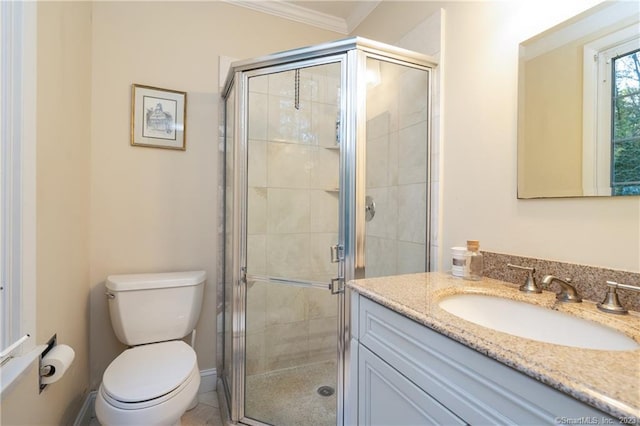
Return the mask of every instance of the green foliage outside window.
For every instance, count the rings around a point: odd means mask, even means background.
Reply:
[[[614,59],[613,70],[613,90],[612,127],[612,183],[613,195],[640,195],[640,51],[635,51]]]

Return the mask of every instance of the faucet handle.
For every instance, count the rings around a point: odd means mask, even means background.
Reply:
[[[537,286],[535,279],[533,275],[535,272],[535,268],[531,267],[526,267],[509,263],[506,265],[510,268],[528,271],[528,275],[524,284],[519,287],[519,290],[526,293],[540,293],[542,292],[541,288]]]
[[[624,289],[636,291],[640,291],[640,287],[636,286],[619,283],[612,281],[606,281],[607,287],[608,285],[608,290],[604,300],[600,303],[597,304],[598,309],[603,310],[601,311],[617,314],[627,314],[628,310],[623,307],[620,302],[617,293],[617,289]]]

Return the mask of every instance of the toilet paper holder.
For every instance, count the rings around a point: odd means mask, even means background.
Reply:
[[[54,334],[47,343],[47,347],[41,354],[39,360],[39,394],[48,386],[42,383],[42,378],[52,376],[55,372],[55,368],[49,365],[43,365],[43,359],[45,355],[53,349],[57,344],[57,334]]]

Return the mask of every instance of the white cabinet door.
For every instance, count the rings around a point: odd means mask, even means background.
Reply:
[[[359,344],[359,359],[358,364],[359,374],[358,411],[359,425],[399,426],[404,425],[464,425],[464,422],[418,387],[363,346]]]

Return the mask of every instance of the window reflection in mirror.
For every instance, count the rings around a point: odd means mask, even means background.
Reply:
[[[613,195],[640,195],[640,50],[637,46],[640,40],[636,39],[627,49],[623,49],[611,62],[612,73],[611,122],[612,165],[611,184],[613,191]],[[629,48],[635,49],[632,51],[625,51]]]
[[[640,71],[638,53],[640,49],[640,10],[635,3],[622,1],[605,3],[522,43],[520,47],[518,102],[518,198],[640,195]]]

